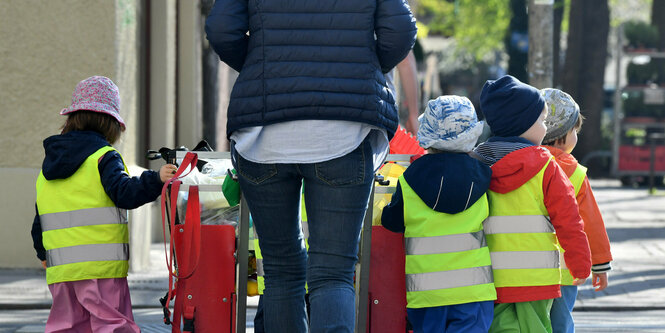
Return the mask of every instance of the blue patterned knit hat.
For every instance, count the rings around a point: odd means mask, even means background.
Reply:
[[[425,111],[419,118],[420,123],[417,136],[421,146],[426,149],[433,148],[444,151],[457,152],[469,152],[474,148],[478,138],[482,132],[483,124],[478,119],[473,105],[469,99],[465,97],[452,95],[446,95],[429,101]]]

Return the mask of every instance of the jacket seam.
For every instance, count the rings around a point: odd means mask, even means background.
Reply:
[[[262,13],[269,14],[281,14],[290,15],[294,14],[313,15],[318,14],[322,15],[351,14],[365,14],[369,12],[369,11],[344,12],[340,12],[336,11],[334,13],[326,12],[319,12],[321,11],[315,12],[290,12],[270,11],[265,11]],[[405,14],[396,14],[399,15],[407,15]]]
[[[373,80],[378,83],[382,83],[373,77],[360,78],[358,77],[347,77],[329,76],[307,75],[295,75],[293,76],[287,76],[273,77],[265,79],[247,79],[237,83],[242,83],[261,80],[273,80],[278,79],[309,78],[315,78],[313,79],[319,78],[332,79],[355,80]]]
[[[323,30],[326,31],[326,30],[331,31],[356,31],[364,33],[366,32],[366,29],[362,28],[332,28],[328,27],[322,28],[268,28],[264,27],[263,30],[268,31],[314,31],[319,32]]]
[[[380,19],[384,19],[389,18],[400,16],[411,16],[410,14],[406,13],[400,13],[398,14],[382,15],[381,14]]]
[[[377,111],[377,110],[361,108],[345,106],[343,105],[326,105],[320,107],[342,107],[350,109],[358,110],[362,111],[373,112]],[[296,108],[311,107],[311,105],[305,104],[306,105],[298,106],[291,106],[283,108],[276,109],[270,110],[270,112],[287,110]],[[310,118],[313,119],[320,119],[318,118]],[[340,118],[342,118],[341,115]]]
[[[338,63],[347,64],[355,64],[370,65],[371,63],[370,62],[348,61],[337,61],[309,60],[291,60],[287,61],[283,60],[279,60],[275,61],[270,61],[270,64],[285,63],[313,63],[322,64],[329,63],[340,64]],[[305,76],[300,75],[296,76],[285,76],[288,77],[319,77],[317,76]],[[351,77],[354,78],[358,79],[362,79],[364,78]],[[337,78],[335,77],[325,77],[328,78]],[[338,78],[342,78],[344,77],[340,77]],[[283,77],[278,77],[281,78]]]
[[[267,98],[266,79],[265,75],[266,71],[266,48],[265,33],[261,33],[261,48],[262,60],[261,62],[262,66],[262,70],[261,75],[263,104],[262,107],[263,111],[261,113],[261,121],[264,122],[265,120],[265,116],[267,112]],[[259,15],[260,29],[265,29],[264,24],[264,15],[267,13],[259,11],[258,4],[256,6],[257,15]]]
[[[298,44],[292,43],[294,44],[288,44],[279,42],[275,42],[275,44],[266,44],[264,40],[264,46],[272,46],[270,47],[278,46],[287,47],[285,48],[294,47],[310,46],[313,47],[332,47],[334,48],[345,47],[364,48],[371,49],[371,48],[365,45],[345,45],[323,44],[318,44],[306,43]]]

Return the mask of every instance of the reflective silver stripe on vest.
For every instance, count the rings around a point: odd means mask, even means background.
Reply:
[[[486,243],[483,230],[472,233],[448,235],[429,237],[409,237],[405,238],[405,250],[407,255],[418,255],[437,254],[454,252],[458,252],[477,249],[486,246]]]
[[[82,245],[59,248],[48,250],[46,254],[47,264],[48,267],[90,261],[102,261],[125,260],[129,260],[129,245],[126,243],[114,243],[110,244],[96,244]]]
[[[40,215],[40,220],[43,232],[45,231],[75,227],[95,225],[114,224],[127,224],[127,215],[126,210],[115,207],[102,207],[100,208],[91,208],[64,212],[52,213]]]
[[[558,251],[507,251],[503,252],[490,252],[491,257],[492,267],[495,269],[532,269],[555,268],[559,268],[560,264]]]
[[[492,283],[493,279],[491,266],[483,266],[447,271],[413,274],[406,274],[406,286],[407,292],[434,290],[453,288]]]
[[[257,276],[264,276],[263,263],[263,259],[257,259],[256,262]]]
[[[307,239],[309,238],[309,229],[308,222],[306,221],[301,221],[303,234],[304,234],[304,238]]]
[[[491,216],[486,219],[483,226],[486,234],[522,233],[547,233],[554,232],[554,229],[548,217],[541,215],[517,215],[515,216]]]

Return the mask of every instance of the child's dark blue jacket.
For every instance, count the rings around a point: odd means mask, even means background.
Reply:
[[[403,174],[405,180],[425,204],[436,211],[451,214],[460,213],[473,205],[487,191],[491,178],[491,171],[490,167],[464,153],[439,153],[437,154],[427,154],[414,161]],[[389,205],[384,208],[381,219],[382,225],[389,230],[396,232],[404,232],[405,228],[404,221],[404,205],[401,186],[399,181],[396,190]]]
[[[105,154],[98,164],[102,184],[107,194],[117,207],[124,209],[134,209],[144,204],[155,200],[161,193],[162,185],[158,172],[150,170],[144,171],[140,177],[131,177],[126,173],[121,156],[115,150]],[[47,180],[64,179],[74,174],[85,160],[92,154],[101,148],[110,145],[100,133],[89,131],[73,131],[65,134],[52,136],[44,140],[43,145],[45,149],[45,158],[42,165],[42,173]],[[36,206],[36,212],[32,227],[33,245],[40,260],[45,260],[45,250],[42,243],[42,232],[38,210]]]

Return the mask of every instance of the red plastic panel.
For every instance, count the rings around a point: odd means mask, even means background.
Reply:
[[[405,255],[403,243],[403,234],[391,232],[381,226],[372,226],[372,234],[369,291],[369,308],[368,332],[375,333],[405,333],[407,320],[406,307],[405,268]]]
[[[650,171],[650,161],[651,155],[650,146],[636,146],[624,145],[619,147],[618,169],[622,171]],[[656,146],[654,152],[654,171],[665,171],[665,146]]]
[[[190,277],[177,280],[176,293],[174,307],[174,319],[173,332],[180,332],[180,325],[183,321],[182,317],[186,309],[194,306],[194,324],[196,333],[217,332],[232,332],[235,325],[235,260],[234,256],[235,248],[235,228],[227,225],[201,225],[201,248],[198,260],[192,256],[186,258],[177,256],[187,251],[178,251],[178,249],[187,249],[190,245],[187,240],[182,237],[176,237],[175,241],[177,262],[179,271],[188,272],[196,265],[194,272]]]

